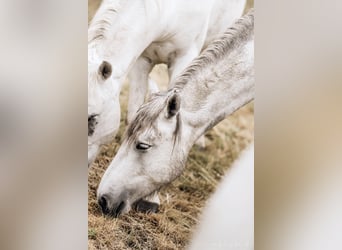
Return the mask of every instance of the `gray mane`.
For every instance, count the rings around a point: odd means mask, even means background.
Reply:
[[[108,32],[112,26],[113,20],[116,15],[118,11],[119,6],[115,6],[115,8],[114,9],[113,4],[107,4],[107,7],[105,2],[103,2],[94,17],[90,24],[88,32],[88,44],[98,41],[104,40],[107,38],[106,36]]]
[[[181,89],[185,84],[197,76],[196,72],[200,72],[210,64],[215,64],[219,60],[226,56],[231,52],[251,39],[254,33],[254,9],[251,9],[248,13],[239,19],[229,28],[225,32],[225,33],[208,45],[208,47],[186,68],[180,76],[176,78],[175,83],[175,88]]]
[[[148,101],[139,108],[133,121],[128,126],[125,137],[129,143],[136,142],[137,138],[141,132],[153,127],[155,121],[166,106],[168,98],[174,93],[182,89],[186,83],[192,80],[197,74],[199,72],[210,64],[228,55],[232,51],[246,42],[250,40],[253,35],[254,19],[254,10],[252,9],[245,15],[234,23],[234,25],[228,29],[223,35],[208,46],[201,55],[194,60],[191,64],[176,80],[174,88],[170,89],[166,92],[160,92],[153,95],[151,97]],[[175,139],[180,133],[180,118],[178,114],[177,119],[177,124],[174,133]]]

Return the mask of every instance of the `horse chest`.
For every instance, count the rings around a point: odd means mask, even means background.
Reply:
[[[172,64],[173,61],[177,55],[177,47],[174,43],[170,42],[152,42],[149,47],[146,48],[142,55],[152,62],[150,63],[156,64],[161,63],[165,63],[169,65]]]

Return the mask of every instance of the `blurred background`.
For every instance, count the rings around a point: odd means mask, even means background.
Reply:
[[[0,176],[0,249],[85,249],[87,234],[87,127],[85,123],[87,116],[87,3],[78,0],[74,1],[38,1],[1,1],[0,16],[1,43],[0,50]]]
[[[260,249],[342,249],[342,239],[339,234],[342,230],[341,170],[342,164],[342,111],[342,51],[340,46],[342,41],[341,26],[341,15],[342,5],[340,1],[261,1],[256,2],[256,75],[257,91],[255,105],[255,214],[255,248]]]

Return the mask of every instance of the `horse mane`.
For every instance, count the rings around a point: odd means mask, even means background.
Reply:
[[[103,0],[98,10],[92,20],[89,26],[88,33],[88,44],[90,44],[99,41],[104,40],[107,38],[107,34],[111,27],[115,17],[118,12],[118,11],[121,7],[121,1],[117,0]]]
[[[231,52],[248,41],[253,37],[254,31],[254,9],[252,8],[249,12],[242,17],[237,20],[232,26],[225,31],[225,33],[208,45],[208,47],[195,59],[193,61],[175,80],[175,88],[181,89],[186,84],[196,76],[196,72],[200,72],[209,65],[215,63],[219,60],[227,56]]]
[[[220,38],[214,41],[190,64],[180,76],[176,78],[174,87],[165,92],[160,92],[152,95],[148,101],[139,108],[133,120],[128,126],[125,135],[129,143],[135,142],[142,131],[153,128],[155,121],[166,106],[168,98],[174,93],[182,88],[197,75],[196,73],[201,71],[210,64],[217,62],[217,60],[224,58],[231,52],[252,38],[254,31],[254,10],[252,9],[245,15],[239,19],[229,28],[226,31]],[[174,138],[177,139],[180,132],[180,118],[178,113],[176,127],[174,133]]]

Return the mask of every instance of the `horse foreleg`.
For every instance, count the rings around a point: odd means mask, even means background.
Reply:
[[[194,46],[182,52],[178,52],[176,56],[172,62],[169,62],[169,68],[168,68],[170,79],[169,88],[174,86],[174,82],[177,77],[192,61],[195,58],[200,54],[200,50],[195,47],[197,46]]]
[[[186,53],[178,55],[180,56],[176,58],[175,58],[174,62],[171,65],[169,69],[170,81],[170,86],[173,86],[174,82],[177,77],[192,61],[195,58],[200,54],[200,51],[195,47],[191,47],[193,48],[188,49]],[[205,136],[203,135],[194,143],[198,146],[203,149],[205,148]]]
[[[156,82],[150,77],[149,76],[148,82],[149,88],[149,92],[148,90],[149,95],[159,92],[159,88]]]
[[[148,196],[144,197],[144,198],[137,201],[134,206],[137,211],[148,213],[154,213],[158,212],[160,201],[157,190]]]
[[[128,106],[127,123],[131,122],[135,114],[139,108],[144,102],[147,91],[148,85],[149,72],[152,70],[153,64],[149,62],[146,58],[139,57],[136,62],[132,69],[129,73],[128,77],[130,82],[130,86],[129,95]]]

